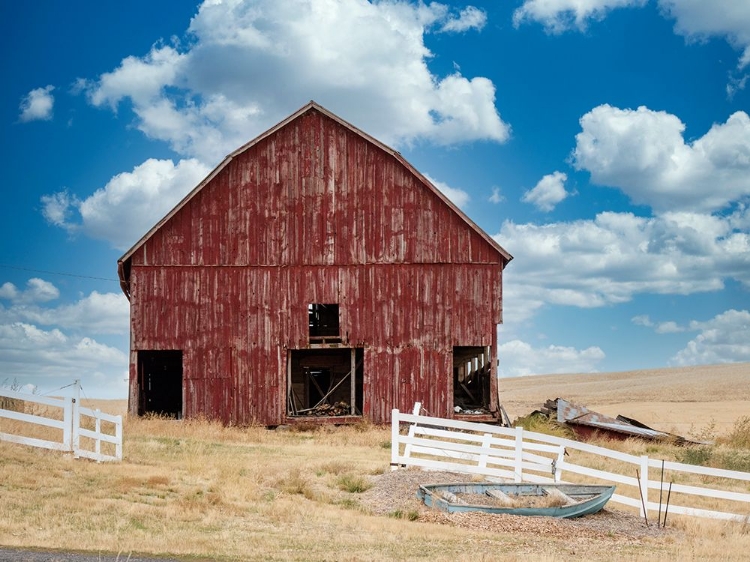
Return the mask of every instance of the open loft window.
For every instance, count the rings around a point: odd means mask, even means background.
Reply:
[[[453,374],[454,410],[458,413],[473,414],[483,414],[489,411],[491,400],[490,393],[491,367],[490,348],[483,346],[458,346],[453,348]]]
[[[308,305],[308,314],[309,336],[310,343],[341,343],[339,317],[339,304],[319,304],[315,303]]]
[[[292,416],[361,416],[363,405],[363,364],[364,350],[360,348],[327,348],[323,349],[311,349],[289,350],[288,367],[288,386],[287,415]]]

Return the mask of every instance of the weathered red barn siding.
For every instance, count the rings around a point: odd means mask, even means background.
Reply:
[[[281,424],[286,418],[287,350],[309,346],[308,307],[309,303],[339,303],[342,345],[364,348],[364,415],[375,422],[389,421],[391,408],[409,409],[419,399],[431,414],[449,416],[453,405],[452,346],[491,346],[495,379],[496,325],[501,321],[502,271],[507,259],[434,192],[404,162],[350,128],[313,108],[236,154],[210,181],[195,193],[128,256],[131,305],[131,411],[135,400],[135,350],[183,349],[185,416],[204,415],[232,423]]]

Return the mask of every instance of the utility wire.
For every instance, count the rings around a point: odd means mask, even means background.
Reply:
[[[69,273],[35,269],[9,265],[5,264],[0,264],[0,268],[4,268],[40,273],[72,277],[76,278],[80,278],[106,281],[119,282],[119,279],[107,278],[92,276],[81,275]]]
[[[43,397],[48,395],[54,392],[56,392],[60,391],[75,385],[75,382],[74,382],[56,389],[50,390],[39,395]]]

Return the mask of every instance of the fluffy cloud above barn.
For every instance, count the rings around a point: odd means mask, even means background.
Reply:
[[[353,0],[338,3],[316,0],[242,2],[232,0],[204,3],[190,23],[186,43],[156,44],[147,55],[126,57],[117,68],[87,82],[86,91],[92,105],[117,109],[124,100],[132,102],[136,126],[150,137],[168,142],[176,152],[211,164],[310,99],[339,108],[339,113],[377,138],[393,146],[422,140],[442,144],[476,140],[505,141],[510,132],[495,106],[495,85],[482,76],[466,77],[457,70],[446,76],[434,75],[426,65],[432,54],[423,41],[427,34],[480,32],[486,19],[482,11],[471,6],[456,10],[440,3],[416,4],[401,2],[370,3]]]

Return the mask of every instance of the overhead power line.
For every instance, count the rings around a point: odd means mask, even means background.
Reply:
[[[119,282],[119,279],[92,276],[82,275],[64,272],[60,272],[30,268],[23,267],[4,264],[0,264],[0,268],[5,268],[30,272],[71,277],[115,282]]]

